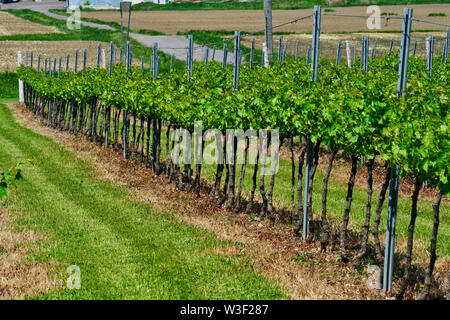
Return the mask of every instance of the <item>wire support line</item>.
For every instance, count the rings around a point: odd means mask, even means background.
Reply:
[[[322,13],[322,16],[329,16],[346,17],[363,18],[367,19],[368,18],[381,18],[381,19],[385,18],[394,19],[403,20],[403,17],[387,16],[378,16],[360,15],[341,14],[326,13]]]
[[[283,27],[283,26],[299,22],[300,21],[313,17],[313,14],[312,14],[310,15],[309,15],[294,19],[278,25],[272,27],[272,30],[278,28]],[[260,29],[262,30],[258,30],[258,31],[241,34],[241,38],[243,37],[250,36],[264,32],[265,32],[265,29]],[[230,41],[234,39],[234,37],[230,37],[228,38],[224,38],[223,41]]]
[[[444,24],[430,21],[426,20],[419,19],[417,18],[412,18],[413,22],[414,21],[425,23],[437,25],[446,27],[450,27],[450,25],[448,24]]]

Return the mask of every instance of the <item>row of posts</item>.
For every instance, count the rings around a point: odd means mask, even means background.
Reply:
[[[58,77],[61,73],[62,67],[62,58],[61,55],[58,59],[46,58],[44,62],[44,73],[54,77],[56,73],[56,64],[59,60],[58,71]],[[149,72],[154,80],[159,74],[159,58],[157,54],[158,48],[158,44],[154,42],[153,49],[155,53],[150,57],[149,68]],[[186,68],[188,71],[188,81],[192,77],[193,71],[193,57],[194,47],[193,36],[189,34],[188,43],[188,49],[186,63]],[[368,70],[369,47],[369,38],[363,35],[361,54],[361,68],[366,71]],[[432,61],[434,54],[434,38],[431,36],[426,39],[426,50],[427,64],[431,74]],[[278,46],[278,50],[277,63],[284,63],[286,58],[286,53],[287,43],[282,41],[284,37],[280,36]],[[100,42],[97,48],[97,56],[96,67],[99,68],[101,60],[103,61],[103,68],[106,68],[106,63],[105,50],[101,48]],[[127,40],[125,57],[126,63],[127,73],[129,73],[132,62],[131,43]],[[442,63],[448,60],[450,29],[448,29],[441,58]],[[111,40],[110,51],[110,73],[112,73],[112,67],[116,62],[116,50]],[[349,44],[346,40],[346,46],[348,65],[350,67],[354,66],[356,51],[354,46],[353,51],[352,58],[349,58]],[[251,39],[251,43],[249,67],[253,69],[255,50],[255,39]],[[242,51],[239,46],[235,46],[235,65],[242,64]],[[336,66],[340,66],[342,47],[342,40],[339,40],[336,56]],[[25,66],[28,67],[28,61],[30,61],[30,66],[33,67],[33,52],[27,51],[25,57]],[[225,69],[227,61],[228,49],[226,43],[224,43],[222,68]],[[204,46],[204,65],[206,70],[209,60],[209,46]],[[78,72],[79,49],[75,51],[74,73]],[[87,49],[83,49],[83,56],[82,69],[85,73],[87,54]],[[307,46],[306,65],[311,64],[311,47]],[[299,40],[297,40],[295,47],[295,59],[297,62],[299,55]],[[65,71],[69,71],[70,58],[70,54],[66,54],[66,60]],[[376,53],[376,40],[374,40],[374,44],[369,57],[374,58]],[[175,58],[172,54],[170,64],[170,72],[173,71]],[[41,59],[41,55],[37,56],[37,69],[40,73]],[[263,53],[261,56],[261,67],[267,66]],[[235,31],[235,39],[240,45],[240,33]],[[141,73],[144,73],[144,58],[142,55],[141,60]],[[237,88],[235,81],[239,77],[237,73],[233,78],[233,88]],[[214,60],[216,51],[215,45],[213,48],[211,60]],[[417,47],[417,40],[414,46],[414,55]],[[122,47],[120,61],[123,61]],[[240,69],[234,67],[234,73]],[[391,40],[390,52],[392,47],[393,40]]]

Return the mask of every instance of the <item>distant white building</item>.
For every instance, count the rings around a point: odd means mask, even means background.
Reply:
[[[67,0],[67,6],[70,8],[78,7],[80,6],[91,7],[100,9],[107,8],[119,8],[120,6],[120,2],[122,2],[122,0]],[[151,2],[157,4],[165,4],[173,1],[165,0],[129,0],[133,5],[144,2]]]
[[[173,1],[165,0],[151,0],[146,2],[152,2],[156,4],[165,4]]]

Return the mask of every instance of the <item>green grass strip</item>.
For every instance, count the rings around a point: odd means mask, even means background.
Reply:
[[[51,140],[19,125],[15,121],[10,110],[4,104],[0,107],[0,168],[7,168],[21,161],[25,163],[23,167],[24,180],[15,186],[11,196],[3,205],[12,212],[17,212],[17,227],[44,233],[47,239],[38,242],[31,259],[44,262],[59,262],[57,269],[62,275],[64,284],[68,276],[65,269],[70,265],[77,265],[81,270],[81,290],[70,290],[64,286],[61,290],[38,296],[39,299],[274,299],[287,297],[281,288],[253,271],[252,262],[246,256],[214,254],[214,249],[237,244],[218,240],[215,236],[203,230],[177,221],[173,212],[158,212],[148,205],[127,200],[128,190],[108,182],[100,181],[91,165],[77,159],[75,155]]]

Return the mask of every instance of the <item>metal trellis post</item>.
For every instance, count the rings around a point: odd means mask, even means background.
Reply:
[[[113,71],[114,59],[114,45],[113,41],[110,41],[110,54],[109,71],[109,75],[112,75]]]
[[[59,78],[61,74],[61,70],[62,58],[63,57],[59,56],[58,72],[58,76]]]
[[[386,235],[385,251],[383,277],[383,293],[390,292],[392,285],[392,278],[394,263],[395,239],[395,234],[396,222],[399,180],[398,173],[399,169],[399,165],[395,165],[390,170],[391,177],[389,198],[388,205],[388,211]],[[412,8],[405,8],[403,13],[402,34],[399,60],[398,79],[397,90],[398,96],[402,96],[406,87],[409,53],[410,38],[412,15]]]
[[[83,52],[83,73],[84,75],[86,71],[87,55],[87,49],[85,48]]]
[[[251,46],[250,59],[249,66],[251,70],[253,66],[254,55],[255,45],[255,40],[253,37],[251,40]]]
[[[311,52],[311,48],[309,45],[307,48],[306,64],[307,66],[309,63]]]
[[[97,57],[96,68],[99,69],[100,65],[101,49],[101,43],[98,43],[97,50]]]
[[[77,73],[78,69],[78,59],[79,51],[78,48],[75,52],[75,56],[74,69],[74,73]]]
[[[66,57],[66,66],[65,71],[68,72],[69,68],[69,64],[70,54],[67,54]]]
[[[338,42],[337,54],[336,59],[336,66],[339,66],[340,65],[341,57],[342,42],[340,39]]]
[[[444,48],[441,60],[441,63],[447,62],[448,58],[448,54],[450,43],[450,28],[447,28],[446,38],[445,41]]]
[[[227,61],[228,49],[226,42],[225,44],[224,42],[223,55],[222,70],[225,70]]]
[[[240,33],[239,31],[235,31],[234,48],[234,60],[233,79],[233,90],[237,89],[238,88],[239,80],[239,59],[240,53],[239,55],[240,49]]]
[[[209,47],[207,46],[205,46],[204,59],[205,66],[205,70],[207,70],[208,61],[209,55]]]
[[[305,170],[304,192],[303,215],[303,239],[307,239],[309,232],[309,222],[308,201],[309,181],[311,174],[313,163],[313,145],[310,137],[308,134],[306,143],[307,145],[307,158]],[[311,81],[316,81],[318,77],[318,65],[319,59],[320,37],[321,11],[321,5],[314,5],[314,20],[313,24],[312,51],[311,68],[313,71]]]
[[[434,40],[433,36],[431,36],[426,39],[427,42],[426,43],[427,48],[426,52],[427,58],[427,64],[428,76],[431,80],[432,74],[433,63],[434,47]]]
[[[277,61],[278,63],[281,62],[282,58],[282,50],[283,36],[281,36],[279,37],[278,50]]]
[[[371,55],[371,59],[374,59],[376,54],[376,51],[377,41],[375,38],[374,43],[374,45],[372,49]]]

